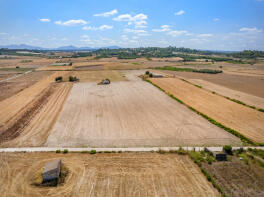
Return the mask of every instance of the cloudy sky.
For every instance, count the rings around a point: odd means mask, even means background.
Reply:
[[[116,45],[122,47],[158,46],[163,47],[169,46],[186,47],[199,49],[222,50],[238,50],[251,49],[264,50],[264,0],[110,0],[18,0],[0,0],[0,45],[19,44],[26,44],[45,47],[56,47],[68,45],[96,47],[109,46]]]

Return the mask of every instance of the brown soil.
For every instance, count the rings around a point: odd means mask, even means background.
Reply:
[[[210,92],[194,86],[177,78],[152,78],[151,81],[155,84],[184,102],[185,103],[193,108],[228,127],[236,130],[245,136],[257,142],[264,142],[264,113],[258,111],[234,102],[227,99],[221,96],[213,94]]]
[[[161,71],[164,72],[174,74],[177,76],[189,79],[200,79],[224,86],[231,89],[243,92],[264,98],[264,92],[263,88],[264,84],[264,77],[252,76],[247,76],[228,74],[224,73],[218,74],[205,74],[189,72],[185,72],[165,71]]]
[[[54,91],[54,90],[53,86],[49,85],[38,97],[38,98],[33,101],[33,102],[26,106],[26,110],[19,116],[16,119],[16,120],[5,124],[4,126],[0,128],[0,144],[6,141],[8,141],[17,137],[18,137],[26,126],[35,115],[45,104]]]
[[[37,72],[32,72],[21,76],[17,78],[11,79],[7,81],[3,82],[0,82],[0,90],[1,88],[0,95],[0,101],[1,101],[9,97],[14,95],[19,92],[32,85],[51,74],[51,72],[43,72],[35,71]],[[13,76],[11,75],[7,76],[9,77]]]
[[[56,72],[46,77],[28,88],[27,88],[13,96],[6,99],[0,102],[0,110],[1,108],[0,115],[0,129],[1,129],[7,125],[11,125],[19,119],[18,117],[21,117],[21,114],[24,114],[25,111],[27,111],[27,106],[31,106],[29,105],[37,98],[39,98],[39,96],[50,84],[55,82],[54,81],[55,77],[66,74],[63,72]]]
[[[58,83],[54,88],[54,92],[46,102],[44,100],[45,105],[43,104],[43,106],[38,112],[30,121],[28,125],[22,130],[20,135],[14,139],[1,144],[1,147],[30,147],[35,146],[39,147],[44,145],[50,133],[52,127],[56,121],[58,116],[69,93],[72,87],[72,83]]]
[[[212,165],[204,164],[203,165],[207,172],[212,175],[216,183],[221,186],[224,192],[229,196],[237,196],[235,197],[244,196],[264,196],[264,168],[259,166],[255,163],[250,162],[248,166],[242,161],[238,157],[232,156],[232,162],[214,162]]]
[[[119,82],[113,82],[109,85],[105,86],[100,86],[95,83],[79,83],[75,84],[66,102],[62,111],[47,140],[46,145],[51,147],[64,146],[69,146],[78,147],[82,146],[97,147],[128,147],[161,146],[209,145],[240,144],[239,139],[210,123],[183,105],[178,103],[156,88],[136,77],[134,73],[126,76],[131,81]]]
[[[205,178],[198,167],[190,160],[188,156],[182,156],[174,154],[142,153],[103,153],[94,155],[77,153],[60,154],[52,153],[1,153],[0,156],[0,192],[2,197],[9,196],[75,196],[143,196],[201,196],[208,197],[220,195]],[[46,162],[56,158],[61,158],[64,165],[69,169],[69,173],[63,185],[55,187],[39,187],[32,185],[33,179],[36,173],[44,166]]]

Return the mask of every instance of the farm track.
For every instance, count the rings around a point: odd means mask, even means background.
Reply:
[[[181,80],[177,78],[164,78],[156,79],[152,78],[151,81],[170,94],[172,94],[179,99],[189,106],[190,106],[220,123],[239,132],[243,135],[256,142],[264,142],[264,114],[255,110],[226,99],[221,96],[215,95],[210,92],[194,86]]]
[[[28,125],[22,130],[23,134],[12,140],[2,144],[1,147],[23,147],[28,146],[32,147],[37,146],[42,146],[45,142],[48,136],[53,125],[56,121],[58,116],[69,93],[72,87],[72,83],[61,83],[56,85],[54,88],[53,93],[49,98],[44,98],[47,100],[43,106],[38,112],[30,121]]]
[[[94,155],[77,153],[72,154],[40,153],[27,153],[23,154],[15,153],[1,153],[0,156],[0,192],[2,196],[81,196],[142,196],[205,196],[207,197],[220,196],[216,189],[209,183],[199,169],[188,156],[182,156],[174,154],[140,153],[124,153],[120,154],[112,153],[103,153]],[[63,164],[69,169],[69,173],[66,179],[65,184],[57,187],[37,187],[32,185],[34,177],[44,165],[48,161],[56,158],[61,158]]]

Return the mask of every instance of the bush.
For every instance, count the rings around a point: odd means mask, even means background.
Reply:
[[[153,74],[151,73],[149,73],[149,77],[152,78],[153,76]]]
[[[69,65],[72,66],[72,62],[70,62]]]
[[[223,151],[227,152],[226,153],[231,155],[232,153],[232,146],[228,145],[226,145],[223,147]]]
[[[149,71],[146,71],[145,74],[148,75],[149,75]]]
[[[56,153],[61,153],[61,150],[56,150]]]
[[[55,78],[55,80],[56,82],[61,81],[62,81],[63,77],[62,79],[62,76],[59,76]]]
[[[63,152],[65,154],[67,154],[68,153],[68,149],[64,149]]]
[[[69,81],[72,82],[80,80],[75,76],[73,77],[74,76],[69,76]]]
[[[90,154],[96,154],[96,150],[92,150],[91,149]]]
[[[17,69],[21,67],[17,66],[16,66]]]
[[[181,146],[177,152],[178,154],[183,155],[187,154],[187,150],[186,152]]]

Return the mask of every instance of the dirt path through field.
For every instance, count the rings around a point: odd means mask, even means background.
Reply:
[[[192,162],[188,156],[182,156],[175,154],[139,153],[103,153],[94,155],[77,153],[72,154],[40,153],[27,153],[23,154],[13,153],[0,153],[0,192],[2,197],[9,196],[67,196],[103,196],[143,196],[141,197],[150,196],[202,196],[207,197],[220,196],[216,189],[209,183],[196,165]],[[64,185],[56,187],[38,187],[31,185],[34,176],[39,172],[46,162],[56,158],[61,158],[64,165],[69,169],[69,173],[67,177]]]
[[[152,78],[151,81],[156,84],[163,89],[176,97],[181,100],[188,105],[212,118],[217,121],[228,127],[236,130],[245,136],[257,142],[264,142],[264,113],[255,110],[236,103],[220,96],[212,94],[212,93],[192,85],[177,78]]]

